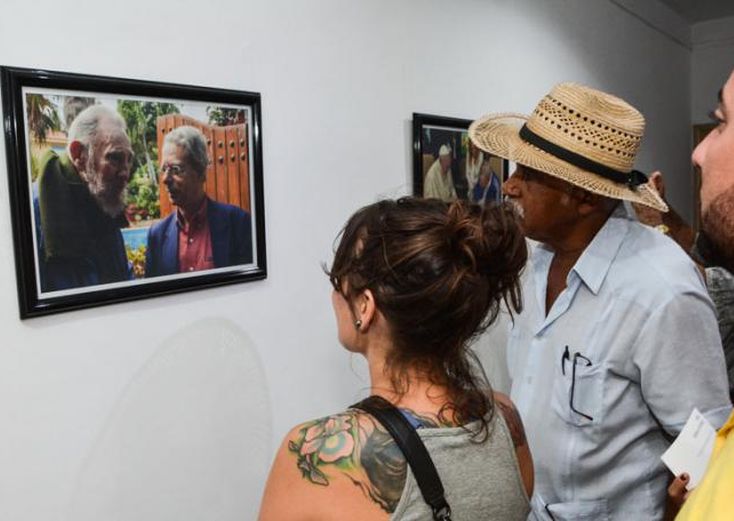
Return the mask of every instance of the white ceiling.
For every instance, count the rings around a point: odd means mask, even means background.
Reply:
[[[663,3],[679,14],[691,24],[704,21],[734,16],[734,0],[659,0]]]

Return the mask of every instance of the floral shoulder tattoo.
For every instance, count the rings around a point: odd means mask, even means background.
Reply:
[[[388,513],[393,513],[400,499],[405,482],[407,471],[407,463],[401,451],[388,432],[375,420],[369,415],[353,410],[305,423],[298,431],[296,438],[288,442],[288,449],[296,458],[298,467],[304,479],[316,485],[328,486],[333,478],[340,473],[361,489],[364,494]]]

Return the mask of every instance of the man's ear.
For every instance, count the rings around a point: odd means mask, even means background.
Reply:
[[[373,293],[369,289],[365,289],[357,298],[355,304],[357,318],[361,321],[360,331],[366,331],[375,318],[377,309]]]
[[[68,148],[70,156],[72,163],[79,172],[83,171],[86,166],[88,155],[86,146],[78,140],[75,140],[70,143]]]
[[[577,202],[577,211],[580,216],[586,216],[606,207],[605,201],[608,199],[603,196],[593,193],[577,187],[574,187],[572,196]]]

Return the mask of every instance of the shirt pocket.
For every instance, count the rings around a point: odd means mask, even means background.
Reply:
[[[603,415],[603,395],[605,371],[601,364],[587,358],[581,354],[570,351],[567,357],[562,358],[562,362],[557,366],[553,386],[552,407],[555,413],[567,423],[574,426],[581,427],[595,426],[601,423]]]

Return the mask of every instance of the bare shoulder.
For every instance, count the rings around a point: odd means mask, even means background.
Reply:
[[[502,393],[494,392],[494,400],[495,404],[504,418],[512,437],[514,445],[517,448],[527,444],[525,430],[520,415],[515,406],[509,397]]]
[[[300,496],[302,501],[320,509],[328,507],[333,512],[340,510],[340,503],[344,503],[344,508],[356,509],[377,519],[394,511],[401,496],[406,474],[406,463],[399,449],[389,434],[369,414],[350,409],[344,412],[309,421],[296,426],[287,434],[279,450],[266,488],[260,520],[286,518],[282,512],[278,515],[264,516],[267,504],[273,504],[284,498],[293,499],[295,495]],[[281,492],[274,494],[283,498],[270,497],[270,490]],[[290,519],[302,519],[299,517],[286,517]]]
[[[354,470],[358,461],[359,450],[363,436],[358,414],[351,411],[332,415],[307,422],[297,426],[287,435],[287,450],[305,480],[315,485],[328,486],[330,482],[331,466],[335,469],[341,467],[347,470]]]
[[[513,442],[520,472],[523,484],[528,497],[532,496],[534,488],[534,467],[531,453],[527,441],[523,424],[519,412],[508,396],[501,393],[494,392],[494,402],[502,415],[509,429]]]

